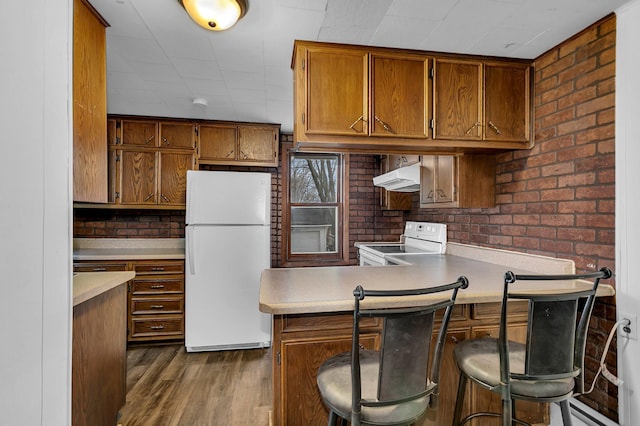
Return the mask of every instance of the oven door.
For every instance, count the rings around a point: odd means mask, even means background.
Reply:
[[[375,255],[367,251],[361,249],[358,251],[360,260],[360,266],[386,266],[387,262],[384,257]]]

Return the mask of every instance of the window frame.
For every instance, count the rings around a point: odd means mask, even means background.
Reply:
[[[337,227],[336,234],[340,239],[335,252],[321,253],[291,253],[291,207],[300,207],[300,203],[291,203],[290,194],[290,167],[292,155],[301,154],[293,149],[293,144],[287,142],[283,145],[282,168],[282,246],[281,261],[283,267],[349,265],[349,259],[349,185],[348,181],[349,171],[349,155],[344,153],[328,152],[315,152],[309,154],[318,155],[337,156],[339,163],[337,197],[336,202],[337,208]]]

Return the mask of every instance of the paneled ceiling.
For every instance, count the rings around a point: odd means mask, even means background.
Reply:
[[[108,113],[239,121],[280,123],[284,132],[293,131],[293,100],[291,60],[294,39],[522,58],[534,58],[605,16],[629,0],[268,0],[250,0],[247,15],[231,29],[224,32],[212,32],[199,27],[190,19],[177,0],[89,0],[111,26],[107,30]],[[194,105],[194,98],[206,99],[208,106]]]

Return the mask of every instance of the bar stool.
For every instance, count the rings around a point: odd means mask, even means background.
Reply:
[[[324,362],[318,370],[317,383],[324,402],[330,410],[328,425],[336,425],[339,418],[350,420],[352,426],[364,424],[387,425],[407,425],[413,423],[423,415],[429,406],[433,409],[437,406],[438,384],[444,341],[453,306],[459,289],[468,287],[468,279],[462,275],[454,283],[428,288],[396,291],[366,290],[358,285],[354,291],[355,306],[354,310],[352,350],[335,356]],[[359,344],[359,324],[362,317],[381,317],[383,321],[380,351],[366,350]],[[449,297],[443,295],[427,306],[411,307],[411,302],[405,299],[410,296],[447,292]],[[427,373],[436,310],[445,309],[431,360],[431,367]],[[384,302],[378,305],[388,307],[376,309],[360,309],[360,302],[370,297],[385,298]]]
[[[510,426],[514,423],[528,424],[514,418],[515,399],[542,402],[560,402],[564,426],[571,426],[568,400],[573,396],[584,392],[584,357],[588,327],[600,278],[609,279],[613,273],[607,268],[602,268],[599,272],[568,275],[517,275],[512,272],[505,273],[499,337],[466,340],[457,345],[454,352],[460,375],[453,425],[461,425],[478,416],[491,416],[502,417],[502,426]],[[484,388],[501,395],[502,403],[502,413],[474,412],[460,421],[466,385],[468,379]],[[509,342],[507,334],[508,327],[507,304],[511,299],[528,300],[529,308],[526,343]],[[590,289],[582,291],[559,291],[547,286],[545,290],[534,290],[527,293],[510,291],[510,286],[518,281],[564,281],[593,278],[593,284]]]

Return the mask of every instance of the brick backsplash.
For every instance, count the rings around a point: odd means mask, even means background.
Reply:
[[[496,176],[496,207],[491,209],[447,209],[435,210],[419,209],[417,202],[404,219],[442,222],[448,224],[448,239],[453,241],[573,260],[578,271],[588,271],[605,266],[615,269],[615,152],[614,148],[615,74],[615,15],[598,22],[537,58],[535,62],[534,126],[535,142],[534,149],[508,152],[497,155]],[[599,298],[594,310],[587,348],[587,384],[593,380],[609,332],[615,321],[615,298]],[[617,422],[617,388],[601,376],[592,394],[579,398],[585,403]],[[616,367],[615,339],[607,358],[607,366],[615,375]]]

